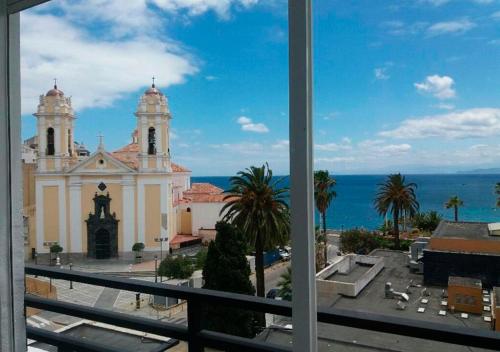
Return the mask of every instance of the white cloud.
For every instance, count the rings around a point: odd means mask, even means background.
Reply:
[[[435,107],[439,109],[448,110],[452,110],[456,107],[455,106],[454,104],[440,103],[434,106]]]
[[[225,150],[229,152],[240,154],[259,154],[265,149],[261,143],[249,142],[241,142],[239,143],[232,143],[214,144],[209,146],[215,149],[221,149]]]
[[[331,142],[331,143],[320,144],[316,144],[315,143],[314,148],[319,151],[328,151],[332,152],[335,151],[348,150],[352,149],[351,140],[346,137],[342,138],[342,139],[340,143],[335,143]]]
[[[377,80],[386,80],[390,78],[390,77],[387,73],[387,68],[375,68],[374,71],[374,75]]]
[[[265,133],[270,132],[268,128],[265,124],[261,123],[255,123],[249,118],[245,116],[240,116],[237,121],[241,126],[242,131],[261,133]]]
[[[125,0],[59,0],[34,11],[42,11],[48,8],[55,8],[64,12],[65,16],[73,21],[85,24],[92,22],[102,23],[111,30],[111,34],[121,36],[155,29],[160,33],[161,26],[165,18],[170,22],[180,19],[185,22],[189,22],[190,18],[202,15],[208,12],[214,12],[219,19],[226,20],[230,18],[232,10],[246,9],[257,4],[259,0]]]
[[[314,159],[315,163],[323,163],[321,162],[327,163],[331,163],[350,162],[354,162],[356,159],[353,157],[319,157],[321,158],[316,158]]]
[[[74,96],[73,104],[76,109],[111,106],[114,101],[149,84],[150,77],[154,75],[158,77],[157,84],[160,88],[166,88],[174,84],[183,83],[190,76],[199,71],[193,57],[179,45],[166,39],[161,40],[145,36],[132,37],[117,41],[92,38],[79,28],[63,18],[45,14],[22,13],[21,46],[22,105],[24,113],[33,113],[37,105],[38,96],[51,88],[51,82],[54,77],[58,78],[59,86],[67,95]],[[147,63],[162,63],[153,68]]]
[[[494,12],[491,16],[492,18],[496,20],[500,20],[500,11],[498,11]]]
[[[211,75],[207,75],[206,77],[205,75],[205,79],[208,81],[213,81],[218,79],[218,77],[216,76]]]
[[[436,36],[446,34],[460,34],[464,33],[468,31],[477,25],[466,18],[458,20],[453,21],[439,22],[434,24],[427,28],[427,33],[431,36]]]
[[[420,0],[421,3],[425,3],[430,4],[434,6],[440,6],[445,4],[449,2],[451,0]]]
[[[457,95],[454,89],[453,90],[454,81],[451,77],[447,76],[431,75],[433,76],[427,76],[424,82],[414,83],[414,85],[418,91],[423,92],[429,93],[439,99],[447,99],[453,98]]]
[[[275,143],[271,145],[272,148],[278,150],[290,149],[289,148],[289,140],[280,140]]]
[[[419,139],[417,138],[440,137],[455,139],[458,138],[479,138],[500,135],[500,109],[494,108],[476,108],[467,110],[419,118],[408,119],[403,121],[400,126],[394,129],[381,132],[380,135],[384,137],[388,137],[405,139],[410,138]]]

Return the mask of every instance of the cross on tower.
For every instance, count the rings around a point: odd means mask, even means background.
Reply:
[[[57,89],[57,78],[52,79],[54,80],[54,88]]]
[[[154,89],[155,85],[155,78],[153,75],[152,80],[152,86]]]
[[[103,148],[103,139],[104,137],[100,131],[98,135],[99,141],[99,148]]]

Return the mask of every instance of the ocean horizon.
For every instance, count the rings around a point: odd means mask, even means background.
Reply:
[[[444,205],[450,197],[457,195],[464,201],[464,206],[459,209],[459,220],[489,222],[500,222],[500,209],[496,208],[495,184],[500,181],[500,174],[406,174],[406,182],[413,182],[417,184],[416,194],[420,205],[420,211],[424,212],[434,210],[441,214],[446,219],[453,220],[453,209],[446,209]],[[370,230],[374,230],[380,227],[384,220],[376,211],[373,205],[373,201],[377,192],[377,185],[385,181],[386,174],[333,175],[337,182],[335,189],[337,195],[327,213],[327,228],[332,229],[366,228]],[[209,182],[225,190],[229,188],[230,184],[229,180],[231,176],[192,176],[192,182]],[[289,186],[289,176],[275,176],[276,179],[283,178],[283,186]],[[319,215],[316,211],[316,224],[319,224]]]

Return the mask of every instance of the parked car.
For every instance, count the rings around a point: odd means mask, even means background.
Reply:
[[[283,249],[281,249],[280,248],[279,253],[281,260],[286,261],[290,260],[291,258],[291,254],[287,251]]]

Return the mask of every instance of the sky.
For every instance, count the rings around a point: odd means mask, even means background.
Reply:
[[[140,96],[156,76],[156,84],[168,98],[171,112],[171,160],[189,168],[198,176],[231,175],[247,167],[268,162],[275,174],[289,174],[288,111],[288,22],[286,0],[53,0],[21,14],[21,58],[23,139],[36,133],[35,113],[39,96],[51,88],[55,77],[66,96],[71,96],[76,115],[75,139],[95,151],[100,133],[104,134],[106,150],[113,151],[128,143],[136,124],[134,113]],[[317,0],[313,2],[314,132],[314,169],[327,169],[333,174],[447,173],[500,166],[500,0],[352,0]]]

